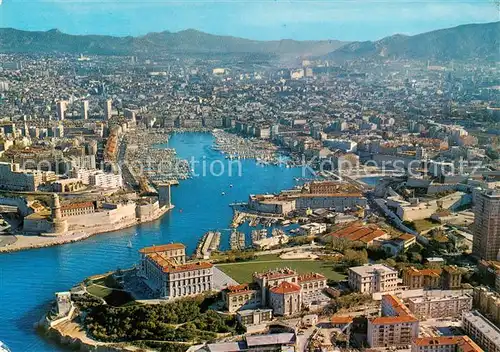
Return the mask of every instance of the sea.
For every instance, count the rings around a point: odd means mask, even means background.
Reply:
[[[172,202],[176,208],[157,221],[118,231],[94,236],[84,241],[58,246],[4,254],[0,254],[0,339],[14,352],[38,352],[63,351],[63,349],[38,335],[33,326],[45,313],[53,300],[55,292],[65,291],[89,276],[122,268],[130,268],[139,261],[138,251],[141,247],[182,241],[187,247],[188,253],[192,253],[203,234],[210,230],[218,230],[222,232],[221,247],[228,248],[232,213],[230,203],[247,201],[249,194],[273,193],[296,186],[301,178],[308,177],[306,169],[272,165],[262,165],[253,160],[230,161],[219,152],[212,149],[214,138],[210,133],[181,133],[172,135],[165,147],[175,148],[179,158],[197,161],[193,165],[196,176],[181,182],[179,186],[172,187]],[[242,227],[246,232],[251,230],[247,227]]]

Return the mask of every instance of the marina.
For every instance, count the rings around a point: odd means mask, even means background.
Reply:
[[[177,157],[175,149],[168,147],[169,138],[172,131],[164,129],[147,129],[143,130],[134,130],[127,133],[122,143],[125,150],[124,155],[124,160],[129,172],[135,179],[136,183],[139,183],[139,175],[146,177],[150,182],[155,183],[169,182],[173,184],[181,180],[185,180],[191,177],[191,168],[188,162]]]
[[[230,239],[230,249],[233,250],[244,250],[246,246],[245,234],[243,232],[239,232],[239,231],[234,230],[231,232]]]
[[[211,253],[219,250],[220,243],[221,237],[221,233],[217,231],[210,231],[205,233],[199,242],[196,251],[196,257],[206,259],[210,258]]]
[[[253,245],[255,245],[256,242],[261,240],[267,238],[268,233],[267,229],[262,229],[260,230],[253,230],[251,234],[252,244]]]
[[[249,138],[244,138],[235,134],[229,133],[222,130],[213,130],[213,134],[215,138],[215,144],[212,149],[220,152],[225,155],[226,159],[255,159],[259,164],[264,165],[269,164],[278,165],[282,162],[279,156],[278,149],[275,145],[265,140]]]
[[[192,254],[196,249],[200,237],[209,230],[227,228],[233,215],[232,208],[228,204],[246,200],[249,193],[274,192],[293,187],[295,177],[300,176],[301,170],[297,168],[286,168],[271,166],[262,168],[252,160],[241,160],[243,172],[240,178],[226,174],[218,177],[209,174],[180,181],[179,187],[172,187],[172,202],[179,210],[168,213],[159,220],[134,227],[92,237],[84,241],[58,246],[0,255],[0,269],[3,284],[0,293],[0,301],[11,303],[5,306],[0,317],[0,325],[9,328],[0,330],[0,340],[7,344],[12,351],[27,351],[48,352],[61,351],[58,347],[41,338],[33,328],[33,322],[38,320],[45,310],[46,304],[54,299],[54,292],[65,290],[89,276],[122,268],[132,267],[138,262],[139,256],[136,249],[162,243],[181,242],[185,244],[187,253]],[[170,136],[168,147],[175,149],[179,158],[187,159],[193,157],[211,162],[218,160],[225,162],[224,156],[211,149],[214,139],[210,133],[177,133]],[[223,231],[221,237],[221,250],[229,249],[230,231]],[[33,277],[45,284],[41,285],[33,285]],[[245,232],[250,236],[246,226],[237,231]],[[133,249],[127,248],[128,240],[132,241]],[[220,196],[221,191],[225,191],[227,196]]]

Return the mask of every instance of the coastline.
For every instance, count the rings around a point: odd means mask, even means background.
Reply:
[[[92,351],[97,352],[132,352],[136,351],[147,352],[155,352],[153,350],[124,343],[111,343],[99,342],[88,337],[81,325],[74,321],[75,318],[62,322],[51,327],[44,316],[36,326],[40,329],[45,337],[50,340],[55,342],[63,348],[68,349],[88,352]]]
[[[43,235],[16,235],[16,241],[13,243],[0,248],[0,254],[54,246],[77,242],[87,239],[93,236],[103,234],[128,228],[142,224],[158,220],[175,207],[172,204],[170,207],[165,207],[161,209],[154,216],[142,221],[138,219],[132,222],[115,224],[93,228],[86,231],[74,231],[68,232],[62,235],[55,236]]]

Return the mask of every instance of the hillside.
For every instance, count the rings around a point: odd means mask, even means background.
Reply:
[[[482,59],[496,61],[500,59],[500,22],[463,25],[457,27],[433,31],[412,36],[396,35],[384,38],[378,41],[355,42],[349,43],[327,55],[326,58],[337,60],[380,57],[432,60],[459,60]]]
[[[131,55],[143,53],[153,54],[160,53],[200,54],[207,53],[215,54],[236,53],[250,53],[305,56],[325,55],[347,43],[335,40],[315,41],[300,41],[290,40],[268,41],[259,41],[227,36],[213,35],[194,30],[186,30],[175,33],[169,32],[151,33],[138,37],[118,37],[94,35],[69,35],[56,30],[41,32],[22,31],[10,28],[0,29],[0,52],[46,52],[81,53],[87,54],[116,55]]]

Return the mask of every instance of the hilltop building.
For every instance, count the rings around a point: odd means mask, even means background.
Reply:
[[[307,296],[321,293],[327,286],[327,280],[323,275],[315,273],[299,275],[296,271],[286,268],[267,271],[263,273],[254,273],[252,283],[234,286],[230,286],[223,291],[223,297],[226,307],[229,312],[252,309],[263,307],[267,307],[272,309],[275,315],[286,316],[292,315],[300,312],[305,305]]]
[[[139,268],[139,275],[143,277],[144,281],[153,292],[160,298],[169,299],[198,295],[213,289],[213,264],[206,262],[187,262],[185,254],[185,245],[178,243],[164,245],[158,246],[146,247],[140,250],[141,258]]]

